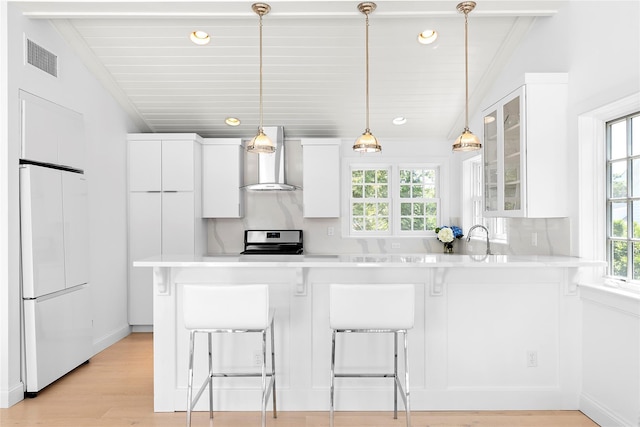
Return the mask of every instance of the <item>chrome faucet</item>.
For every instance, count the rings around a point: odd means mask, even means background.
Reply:
[[[491,255],[490,245],[489,236],[489,232],[487,228],[485,226],[477,224],[471,227],[468,232],[466,241],[469,242],[470,240],[471,233],[474,229],[479,228],[483,229],[485,231],[486,235],[486,255]]]

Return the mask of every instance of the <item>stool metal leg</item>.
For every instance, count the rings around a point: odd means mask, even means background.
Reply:
[[[272,391],[273,417],[277,419],[276,396],[276,381],[275,358],[275,350],[274,327],[274,322],[273,317],[270,325],[271,343],[271,360],[272,366],[271,370],[272,386]]]
[[[332,342],[331,357],[330,380],[330,427],[334,427],[334,392],[335,370],[335,358],[336,336],[336,330],[332,330]]]
[[[405,401],[406,419],[406,423],[407,427],[411,427],[410,412],[410,404],[409,371],[408,343],[408,332],[406,329],[404,332],[404,354],[405,376]]]
[[[190,333],[189,356],[188,381],[187,404],[187,415],[186,426],[189,427],[191,426],[192,399],[193,379],[193,372],[194,350],[194,345],[195,331],[191,330]]]
[[[398,378],[398,332],[393,332],[394,340],[394,419],[397,419],[397,410],[398,404],[397,406],[398,388],[397,384]]]
[[[266,406],[267,394],[266,371],[266,330],[262,330],[262,365],[261,369],[262,389],[261,415],[261,426],[266,427]]]
[[[208,332],[208,352],[209,374],[209,405],[210,419],[213,419],[213,371],[212,348],[212,334]]]

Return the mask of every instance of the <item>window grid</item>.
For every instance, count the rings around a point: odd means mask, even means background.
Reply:
[[[470,199],[471,225],[480,224],[485,226],[489,230],[489,234],[492,241],[507,242],[508,238],[507,231],[507,218],[497,218],[499,217],[483,218],[484,209],[483,204],[485,200],[483,196],[483,166],[480,155],[471,160],[469,175],[467,179],[467,183],[470,187]],[[474,233],[474,238],[480,236]]]
[[[436,165],[414,164],[406,164],[350,165],[349,216],[349,234],[363,236],[417,236],[432,235],[440,220],[439,180],[440,166]]]
[[[369,234],[387,234],[390,230],[389,168],[358,168],[351,170],[351,231],[357,233],[361,232]]]
[[[609,268],[609,275],[622,280],[635,281],[640,280],[640,112],[606,123],[607,155],[607,257]]]
[[[400,232],[420,232],[433,231],[438,225],[439,202],[438,193],[438,184],[437,180],[438,172],[436,168],[399,168],[399,174],[400,218]]]
[[[478,159],[471,164],[471,192],[472,224],[483,224],[483,198],[482,185],[483,169],[481,160],[479,155]]]

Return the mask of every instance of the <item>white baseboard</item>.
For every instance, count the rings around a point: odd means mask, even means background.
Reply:
[[[153,332],[153,325],[133,325],[131,326],[133,334],[134,333],[144,333]]]
[[[14,405],[24,399],[24,383],[20,382],[15,385],[15,386],[8,390],[0,390],[0,408],[8,408]]]
[[[582,393],[580,397],[580,410],[587,416],[602,427],[632,427],[636,426],[640,427],[640,413],[637,420],[626,420],[620,417],[620,415],[613,412],[604,404],[598,401],[588,394]]]
[[[122,339],[129,335],[131,332],[131,328],[128,324],[119,329],[112,331],[106,335],[104,335],[95,340],[93,344],[93,353],[94,355],[98,353]]]

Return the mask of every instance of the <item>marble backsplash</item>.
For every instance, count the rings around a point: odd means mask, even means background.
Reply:
[[[404,238],[342,238],[342,222],[340,218],[319,219],[303,217],[302,191],[286,192],[245,193],[245,217],[240,219],[208,219],[208,254],[232,253],[237,254],[243,250],[244,229],[302,229],[304,233],[305,253],[322,254],[373,253],[443,253],[443,244],[434,237]],[[532,255],[570,255],[569,218],[535,219],[507,219],[507,241],[491,241],[491,249],[494,254]],[[474,239],[468,244],[465,238],[456,241],[454,247],[455,253],[483,254],[486,248],[483,234],[474,232]],[[464,229],[465,236],[468,230]]]

